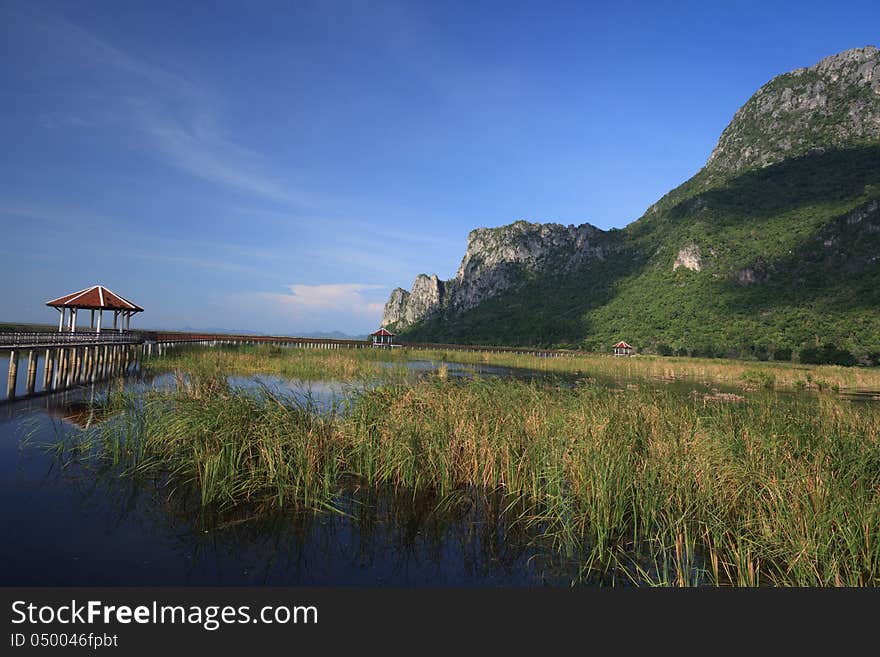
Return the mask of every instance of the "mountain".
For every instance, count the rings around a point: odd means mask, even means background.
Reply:
[[[420,273],[409,292],[397,287],[385,306],[383,322],[408,340],[578,347],[605,350],[622,338],[646,352],[790,358],[792,351],[808,354],[826,344],[825,352],[848,351],[864,360],[880,357],[880,51],[872,45],[827,57],[815,65],[778,76],[759,89],[733,116],[705,165],[695,176],[663,197],[624,229],[603,231],[588,224],[567,226],[519,221],[506,226],[472,230],[456,278],[446,281]]]

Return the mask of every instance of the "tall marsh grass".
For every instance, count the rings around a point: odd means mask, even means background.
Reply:
[[[381,349],[337,350],[333,351],[292,348],[270,345],[220,346],[219,347],[183,346],[169,350],[165,355],[144,361],[143,368],[146,373],[155,374],[172,371],[181,371],[206,376],[241,375],[260,373],[301,380],[331,380],[349,381],[382,378],[389,379],[398,378],[406,374],[405,359],[402,354]]]
[[[396,349],[320,350],[287,348],[268,345],[251,346],[201,347],[179,347],[168,352],[165,356],[145,361],[144,370],[155,373],[178,369],[205,374],[242,374],[263,373],[304,380],[331,379],[351,381],[373,378],[400,379],[406,374],[406,360],[416,359],[502,366],[559,374],[591,375],[628,380],[651,379],[671,380],[686,379],[752,388],[771,388],[825,391],[851,388],[880,390],[880,368],[809,365],[791,363],[653,356],[615,357],[602,354],[549,357],[505,352]]]
[[[788,388],[823,390],[834,390],[848,388],[864,388],[880,390],[880,367],[846,367],[830,365],[815,365],[781,362],[651,356],[617,357],[602,354],[555,357],[540,357],[535,355],[500,352],[469,352],[424,350],[417,352],[421,358],[496,365],[564,374],[591,374],[626,379],[644,378],[674,380],[683,378],[751,387]]]
[[[219,378],[195,377],[176,391],[112,397],[116,417],[58,449],[69,458],[87,457],[124,475],[166,479],[169,496],[194,490],[204,506],[219,507],[256,503],[277,507],[332,508],[341,489],[350,485],[437,494],[440,499],[452,499],[460,491],[481,490],[503,495],[519,513],[516,523],[538,530],[557,552],[579,559],[582,581],[668,585],[880,585],[880,414],[876,406],[855,404],[829,397],[803,398],[765,393],[742,402],[695,399],[644,386],[623,390],[585,387],[561,388],[546,383],[496,379],[458,383],[435,378],[410,386],[393,384],[366,392],[344,413],[322,415],[292,399],[231,389]]]

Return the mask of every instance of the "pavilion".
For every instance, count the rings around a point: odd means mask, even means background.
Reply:
[[[89,329],[100,333],[102,328],[103,311],[113,312],[113,330],[124,331],[129,330],[131,316],[144,310],[139,306],[131,302],[101,285],[94,286],[48,301],[45,305],[56,308],[60,313],[58,332],[68,330],[75,333],[77,326],[77,310],[91,310]],[[66,318],[68,308],[69,312]]]
[[[614,356],[631,356],[634,352],[634,347],[624,341],[621,341],[614,345]]]
[[[393,339],[395,335],[383,327],[378,330],[370,334],[373,346],[391,346],[393,343]]]

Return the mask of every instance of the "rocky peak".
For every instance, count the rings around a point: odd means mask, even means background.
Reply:
[[[853,147],[880,141],[880,51],[874,45],[845,51],[823,59],[815,65],[778,76],[759,89],[736,114],[721,136],[707,163],[708,170],[727,174],[764,166],[819,150]]]
[[[479,228],[469,232],[467,249],[457,273],[459,283],[477,276],[483,271],[503,265],[521,264],[530,268],[539,267],[549,257],[558,257],[562,251],[571,256],[570,266],[597,253],[591,242],[604,232],[589,224],[563,226],[555,223],[534,223],[521,220],[496,228]]]
[[[469,232],[467,249],[454,279],[442,282],[437,276],[417,275],[410,292],[397,288],[386,303],[383,323],[401,329],[443,311],[460,312],[476,306],[483,301],[522,282],[524,275],[548,272],[559,273],[569,271],[591,259],[603,257],[602,237],[606,233],[589,224],[571,225],[534,223],[520,220],[511,224],[495,228],[479,228]]]
[[[412,325],[424,318],[431,316],[435,310],[442,306],[445,284],[439,280],[437,275],[428,276],[424,274],[417,275],[409,292],[401,288],[396,288],[392,293],[384,308],[382,324],[386,326],[392,325],[399,328]]]
[[[410,294],[407,290],[398,287],[393,290],[388,300],[385,304],[383,312],[382,326],[396,325],[404,319]]]
[[[556,223],[534,223],[521,220],[498,228],[480,228],[469,232],[467,249],[456,275],[457,289],[452,304],[457,311],[466,310],[516,284],[524,273],[538,273],[552,269],[556,274],[571,270],[589,259],[602,257],[602,247],[596,242],[605,232],[589,224],[563,226]]]

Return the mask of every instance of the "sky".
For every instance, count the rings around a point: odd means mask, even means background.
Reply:
[[[220,329],[291,335],[330,331],[362,335],[379,327],[383,304],[394,287],[409,288],[419,272],[453,278],[472,230],[521,220],[620,228],[637,219],[653,202],[700,170],[734,112],[770,78],[849,48],[880,44],[880,2],[661,2],[318,1],[173,2],[0,0],[0,279],[0,322],[56,322],[45,301],[99,283],[146,308],[131,328]]]

